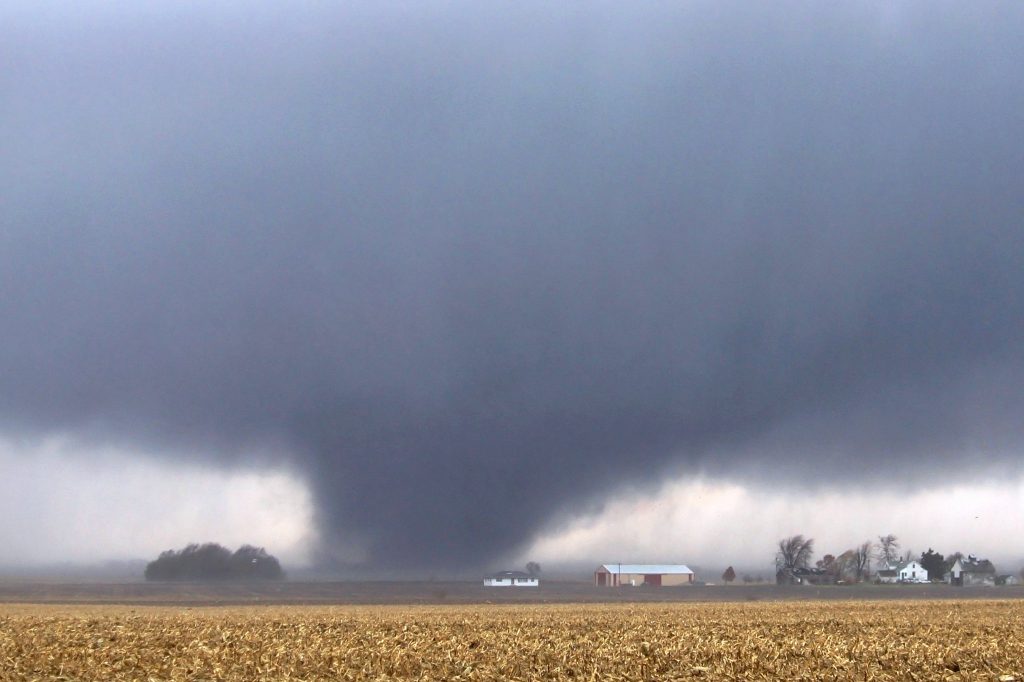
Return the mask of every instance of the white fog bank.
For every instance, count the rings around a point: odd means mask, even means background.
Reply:
[[[760,569],[770,576],[776,543],[780,538],[799,533],[815,539],[815,559],[827,553],[836,555],[867,540],[891,533],[898,536],[903,550],[911,550],[917,555],[930,548],[944,554],[960,551],[991,558],[1001,572],[1016,573],[1024,563],[1024,480],[1019,479],[965,484],[914,491],[858,491],[762,489],[709,479],[675,481],[647,494],[635,493],[609,502],[598,515],[576,518],[564,527],[545,533],[521,556],[550,565],[617,562],[680,562],[716,568],[731,565]]]
[[[288,567],[302,565],[308,560],[313,512],[311,498],[303,483],[284,471],[240,470],[233,471],[172,462],[109,448],[88,448],[57,437],[34,444],[0,439],[0,566],[26,566],[59,563],[82,563],[155,558],[159,552],[194,542],[218,542],[231,548],[247,543],[265,547]]]

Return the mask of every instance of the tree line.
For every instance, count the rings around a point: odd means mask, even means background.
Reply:
[[[180,550],[168,550],[161,553],[157,559],[147,564],[144,574],[146,580],[155,581],[260,580],[279,580],[285,577],[278,559],[267,553],[264,548],[244,545],[234,552],[216,543],[190,544]]]
[[[928,573],[930,579],[938,579],[947,573],[956,560],[966,556],[958,551],[946,557],[930,548],[916,557],[910,549],[901,553],[899,539],[893,534],[878,536],[877,542],[866,541],[837,555],[825,554],[811,566],[814,550],[814,540],[799,534],[779,540],[775,557],[775,565],[777,582],[788,582],[800,574],[818,575],[834,581],[863,582],[870,577],[873,559],[878,570],[894,569],[900,564],[916,559]]]

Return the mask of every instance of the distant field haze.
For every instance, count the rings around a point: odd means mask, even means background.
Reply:
[[[913,550],[961,551],[1022,563],[1024,396],[1024,117],[1024,5],[1018,3],[846,2],[585,4],[354,3],[292,7],[263,1],[192,5],[12,0],[0,8],[0,405],[0,565],[148,558],[190,542],[262,545],[288,565],[434,575],[597,559],[770,566],[778,538],[803,532],[832,554],[889,532]]]
[[[522,569],[529,560],[538,560],[550,578],[587,581],[598,564],[622,560],[686,562],[697,569],[699,579],[717,583],[726,565],[734,565],[738,573],[773,578],[775,541],[797,531],[816,539],[817,557],[840,552],[886,532],[898,533],[902,547],[920,553],[933,546],[939,552],[968,551],[991,558],[1003,573],[1016,573],[1024,564],[1024,552],[1011,540],[1016,528],[1024,528],[1021,481],[989,482],[916,492],[797,488],[772,490],[707,479],[674,477],[658,489],[620,493],[602,509],[545,527],[527,548],[491,560],[484,568],[472,565],[441,571],[366,572],[355,565],[317,567],[316,532],[310,495],[301,479],[283,472],[214,470],[169,464],[135,453],[99,452],[53,441],[36,452],[0,447],[0,466],[6,474],[0,482],[0,515],[9,521],[0,572],[24,577],[26,567],[51,578],[141,579],[144,565],[164,550],[213,539],[234,547],[250,541],[266,546],[281,559],[290,576],[425,578],[450,577],[477,580],[483,570]],[[894,519],[891,509],[910,506],[919,512],[911,518]],[[841,513],[846,506],[858,510],[857,514]]]

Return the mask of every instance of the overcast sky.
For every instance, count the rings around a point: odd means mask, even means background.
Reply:
[[[977,527],[937,515],[956,491],[1020,506],[1024,291],[1024,116],[1024,6],[1017,2],[653,3],[357,3],[280,8],[276,3],[11,3],[0,6],[0,422],[13,506],[34,512],[23,522],[0,523],[0,537],[33,559],[78,552],[81,528],[61,497],[69,488],[94,520],[96,555],[150,553],[154,544],[239,537],[238,524],[219,505],[280,510],[281,523],[242,524],[258,543],[282,546],[307,561],[428,570],[492,565],[562,536],[566,552],[591,552],[624,541],[607,510],[656,494],[677,511],[648,544],[695,536],[687,555],[708,556],[720,541],[684,530],[689,485],[710,485],[708,508],[770,510],[779,523],[747,526],[736,549],[772,543],[780,532],[806,532],[807,499],[833,501],[837,544],[888,531],[959,549]],[[917,520],[861,529],[862,505],[881,508],[910,497]],[[151,486],[153,505],[107,493]],[[166,492],[175,475],[194,481]]]

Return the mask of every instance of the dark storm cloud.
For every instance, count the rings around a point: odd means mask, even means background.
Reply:
[[[632,5],[434,6],[368,3],[337,11],[221,5],[215,9],[140,8],[121,11],[31,4],[0,9],[0,333],[0,418],[7,433],[65,431],[231,461],[264,442],[284,444],[314,490],[324,537],[358,536],[380,564],[431,565],[480,562],[527,542],[542,522],[625,482],[650,480],[672,466],[773,469],[808,480],[840,473],[864,482],[894,453],[923,455],[932,474],[964,454],[1014,455],[1019,451],[1024,307],[1022,8],[1020,4],[708,3]]]

